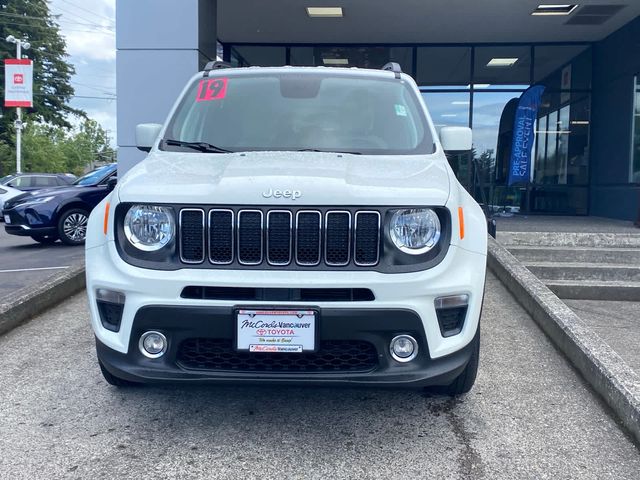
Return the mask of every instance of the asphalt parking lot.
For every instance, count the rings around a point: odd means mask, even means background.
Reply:
[[[482,327],[481,369],[476,387],[463,399],[454,400],[422,392],[390,390],[240,386],[234,387],[142,387],[120,390],[105,384],[97,367],[84,294],[80,294],[0,338],[0,478],[134,478],[154,476],[165,478],[544,478],[634,479],[640,470],[640,452],[601,403],[492,274],[488,280]]]
[[[11,296],[15,291],[26,286],[36,285],[48,277],[55,274],[72,265],[84,262],[84,248],[67,246],[58,241],[52,245],[43,245],[36,242],[29,237],[21,237],[7,234],[4,229],[4,223],[0,223],[0,303],[4,299]]]

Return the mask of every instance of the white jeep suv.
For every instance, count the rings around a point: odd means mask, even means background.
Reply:
[[[445,150],[470,150],[472,133],[466,128],[442,128],[439,139],[415,82],[393,63],[380,70],[325,68],[227,68],[216,61],[189,81],[164,125],[146,124],[137,126],[138,147],[150,154],[123,177],[114,190],[91,214],[86,242],[87,290],[100,367],[107,381],[115,386],[141,382],[238,382],[397,386],[442,386],[452,395],[466,393],[474,383],[478,366],[480,334],[479,327],[486,267],[487,223],[481,208],[459,184],[445,157]]]

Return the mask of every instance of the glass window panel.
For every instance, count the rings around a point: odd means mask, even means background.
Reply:
[[[506,104],[513,98],[519,97],[519,93],[503,92],[477,92],[474,94],[473,117],[473,143],[478,155],[484,152],[489,152],[491,157],[495,160],[495,153],[497,146],[497,142],[501,117]]]
[[[631,181],[635,183],[640,183],[640,84],[637,75],[635,78],[635,96],[634,119],[633,146],[632,164],[631,173]]]
[[[470,92],[423,92],[422,94],[438,134],[443,126],[460,126],[469,127]],[[447,155],[452,168],[458,179],[465,188],[469,189],[471,185],[470,157],[467,153],[462,155]]]
[[[242,46],[233,46],[231,49],[231,64],[238,67],[253,66],[283,66],[286,62],[286,51],[285,47]]]
[[[557,138],[558,112],[554,111],[548,117],[548,128],[546,132],[547,136],[547,149],[545,163],[545,170],[543,176],[542,183],[547,184],[557,184]]]
[[[470,94],[466,92],[422,92],[422,94],[435,126],[438,131],[444,126],[469,126],[469,116]]]
[[[471,82],[471,48],[467,47],[422,47],[417,49],[417,84],[425,86],[437,86],[440,88],[466,88]]]
[[[571,103],[560,108],[557,101],[552,100],[557,94],[544,93],[536,133],[538,140],[534,179],[536,183],[558,185],[588,185],[588,166],[589,158],[588,154],[590,117],[590,99],[589,95],[582,94],[580,98],[576,95]],[[542,147],[543,137],[547,148]]]
[[[569,137],[570,131],[569,127],[570,107],[568,105],[559,110],[559,118],[557,126],[558,143],[557,150],[557,184],[567,184],[567,172],[569,148]]]
[[[475,93],[473,99],[473,147],[474,163],[477,173],[474,195],[477,200],[501,207],[510,211],[517,210],[520,206],[521,196],[520,187],[508,188],[504,187],[494,188],[495,180],[495,172],[499,131],[502,114],[510,100],[519,97],[519,93],[485,91],[481,93]],[[506,152],[499,152],[500,157],[507,157]],[[505,148],[510,148],[505,144]]]
[[[568,145],[567,184],[580,185],[587,185],[589,180],[588,176],[589,160],[590,107],[590,96],[570,104],[570,115]]]
[[[317,66],[314,53],[314,47],[290,47],[290,62],[292,66]]]
[[[497,85],[504,86],[512,85],[518,88],[526,88],[530,82],[531,51],[529,46],[495,46],[491,47],[477,47],[475,51],[474,74],[474,84],[487,85],[488,89]],[[492,61],[497,62],[508,62],[510,58],[515,63],[501,66],[492,66],[488,64]]]
[[[544,175],[546,155],[547,139],[546,131],[548,130],[548,116],[545,116],[538,119],[536,138],[536,153],[534,166],[533,170],[535,183],[542,183],[542,179]]]
[[[317,47],[291,47],[290,52],[290,64],[296,66],[335,66],[379,69],[389,62],[397,62],[405,73],[413,74],[412,47],[393,47],[373,46],[357,47],[335,46],[319,46]]]
[[[548,90],[589,89],[591,82],[591,51],[588,45],[573,45],[571,46],[543,46],[535,47],[534,64],[534,81],[546,86]]]

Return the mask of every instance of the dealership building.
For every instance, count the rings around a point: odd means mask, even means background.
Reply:
[[[470,126],[473,130],[473,153],[449,158],[458,178],[475,197],[485,203],[532,214],[592,215],[634,220],[640,212],[640,0],[581,0],[561,5],[544,4],[542,0],[330,0],[117,0],[117,90],[119,163],[123,172],[145,157],[135,146],[135,126],[139,123],[163,123],[170,108],[188,79],[208,62],[219,57],[235,66],[330,66],[378,68],[393,60],[416,80],[436,126]],[[505,177],[511,145],[515,100],[531,85],[545,86],[535,128],[531,178],[529,186],[507,187]]]

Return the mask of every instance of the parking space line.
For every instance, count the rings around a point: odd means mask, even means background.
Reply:
[[[70,267],[68,266],[60,266],[58,267],[46,267],[32,268],[18,269],[4,270],[0,270],[0,273],[10,273],[19,272],[38,271],[49,270],[62,269],[66,269]]]

